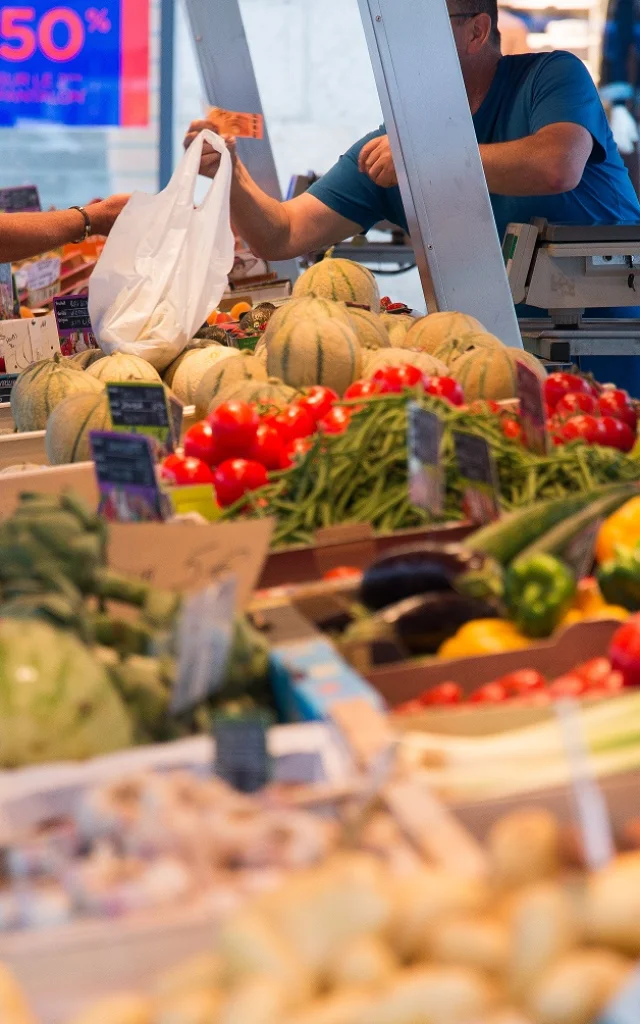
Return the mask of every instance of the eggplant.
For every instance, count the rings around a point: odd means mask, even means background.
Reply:
[[[358,598],[369,610],[376,611],[417,595],[432,593],[436,594],[454,592],[456,578],[469,574],[482,572],[486,564],[486,558],[458,544],[427,543],[400,547],[392,550],[372,564],[363,575]]]
[[[387,628],[393,631],[398,646],[404,647],[412,656],[434,655],[444,642],[454,636],[463,625],[475,619],[499,618],[501,612],[496,602],[465,596],[452,591],[451,593],[433,593],[407,599],[382,611],[376,618],[381,619]]]

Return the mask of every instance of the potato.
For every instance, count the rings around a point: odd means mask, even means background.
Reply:
[[[532,808],[513,812],[501,818],[491,829],[487,841],[490,861],[495,881],[498,885],[509,888],[556,876],[560,867],[561,834],[557,820],[547,810]]]
[[[223,996],[213,990],[203,989],[195,989],[190,992],[185,991],[161,1002],[154,1018],[154,1024],[215,1024],[223,1001]]]
[[[20,989],[14,977],[4,965],[0,963],[0,1022],[8,1024],[36,1024],[35,1018],[30,1012]]]
[[[479,974],[466,968],[444,967],[418,967],[399,972],[388,991],[380,995],[365,1016],[356,1020],[355,1024],[469,1024],[472,1020],[484,1021],[486,1015],[496,1004],[496,990]]]
[[[295,950],[257,910],[247,909],[226,921],[220,929],[217,950],[224,964],[230,982],[240,983],[253,975],[268,976],[282,983],[289,993],[292,1006],[309,997],[312,988],[310,976],[305,971]]]
[[[366,1019],[371,1010],[375,998],[365,991],[345,989],[328,997],[316,1000],[298,1014],[291,1018],[287,1018],[286,1024],[359,1024]]]
[[[427,868],[394,880],[394,911],[388,934],[392,948],[401,959],[408,960],[420,956],[428,930],[432,929],[436,921],[452,914],[483,912],[489,904],[490,893],[485,883],[477,879],[461,878],[442,871]]]
[[[154,987],[154,995],[157,999],[162,1000],[195,990],[214,989],[223,981],[223,966],[219,957],[213,954],[203,954],[188,959],[160,976]]]
[[[72,1019],[68,1024],[155,1024],[152,1004],[150,1000],[137,995],[122,994],[105,998]]]
[[[442,920],[426,933],[423,947],[425,956],[440,963],[469,967],[495,975],[503,974],[506,968],[509,954],[509,933],[505,924],[489,916],[455,915]]]
[[[574,906],[568,894],[557,883],[541,883],[524,889],[515,896],[511,906],[509,959],[507,969],[507,983],[512,994],[519,996],[556,960],[570,951],[579,941],[579,930],[574,911]]]
[[[388,981],[397,970],[398,965],[391,952],[381,939],[372,935],[365,935],[352,940],[337,950],[326,969],[326,981],[330,987],[378,986]]]
[[[631,968],[630,963],[618,955],[605,950],[585,949],[570,954],[552,965],[541,977],[529,995],[526,1006],[539,1024],[593,1024],[601,1012],[623,984]]]
[[[589,878],[585,906],[585,926],[588,938],[596,944],[610,946],[624,953],[636,956],[640,954],[640,853],[628,853],[618,857],[609,865]]]
[[[248,980],[236,990],[227,995],[223,1002],[217,1017],[207,1024],[274,1024],[285,1019],[287,1005],[289,1001],[285,986],[279,981],[266,976],[257,976]]]

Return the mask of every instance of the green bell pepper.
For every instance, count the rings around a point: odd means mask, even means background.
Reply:
[[[577,588],[575,576],[563,562],[551,555],[542,553],[516,560],[507,571],[505,590],[505,600],[510,617],[524,634],[536,639],[550,636],[568,610],[575,596]]]
[[[600,590],[607,603],[621,606],[632,612],[640,611],[640,548],[630,549],[622,547],[617,547],[614,557],[600,566],[597,571],[597,579]]]

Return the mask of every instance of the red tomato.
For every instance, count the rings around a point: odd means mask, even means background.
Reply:
[[[427,689],[420,697],[419,702],[425,706],[437,706],[454,705],[462,703],[463,699],[463,693],[461,688],[456,682],[445,682]]]
[[[297,438],[293,441],[282,447],[280,469],[287,469],[291,467],[296,459],[306,455],[313,445],[313,442],[308,438]]]
[[[577,675],[585,681],[590,688],[599,686],[612,672],[611,663],[609,659],[604,657],[599,657],[590,660],[577,666],[573,671],[573,674]]]
[[[629,426],[635,433],[637,430],[638,416],[629,396],[626,391],[619,389],[605,390],[599,397],[598,402],[600,411],[603,416],[610,416],[621,420]]]
[[[179,486],[212,483],[213,479],[211,469],[201,460],[195,457],[172,454],[163,460],[160,466],[160,475],[163,480],[173,485]]]
[[[501,703],[508,699],[509,694],[505,686],[500,681],[487,684],[475,690],[470,696],[469,700],[474,703],[489,703],[496,704]]]
[[[225,312],[217,312],[216,322],[217,325],[224,324],[232,324],[233,320],[230,314]]]
[[[557,372],[549,375],[546,379],[544,389],[545,398],[549,409],[553,412],[561,398],[570,393],[581,393],[589,395],[593,395],[594,391],[590,384],[585,380],[577,375],[561,372]]]
[[[216,440],[211,426],[207,419],[196,423],[188,429],[184,436],[183,445],[185,455],[199,459],[209,466],[214,466],[224,457]]]
[[[324,573],[322,578],[326,581],[361,578],[362,576],[362,570],[352,566],[339,566]]]
[[[561,676],[556,679],[550,684],[549,691],[553,699],[577,698],[583,696],[588,689],[588,685],[584,678],[573,672]]]
[[[495,681],[503,686],[510,695],[519,696],[530,694],[536,691],[546,691],[546,680],[543,674],[534,669],[521,669],[508,674]]]
[[[254,406],[245,402],[232,400],[221,404],[207,417],[220,450],[227,459],[231,457],[246,457],[251,449],[255,439],[260,420]]]
[[[344,400],[349,401],[362,398],[370,398],[381,394],[381,387],[379,382],[375,380],[359,380],[350,385],[344,393]]]
[[[317,426],[319,432],[326,434],[341,434],[345,432],[350,424],[352,413],[350,409],[340,406],[335,406],[324,419],[319,422]]]
[[[372,380],[378,382],[382,394],[391,394],[402,393],[405,389],[415,387],[419,385],[426,389],[429,379],[419,368],[410,364],[400,366],[386,366],[381,368],[374,373]]]
[[[560,398],[555,407],[555,415],[565,418],[583,413],[598,415],[598,404],[594,396],[590,394],[584,393],[569,392]]]
[[[418,699],[414,699],[400,704],[394,709],[394,713],[400,715],[419,714],[423,712],[424,708]]]
[[[563,440],[568,441],[579,439],[583,440],[589,444],[600,444],[604,443],[604,429],[602,425],[602,421],[591,415],[581,414],[583,415],[574,416],[569,419],[562,425],[560,433]]]
[[[624,675],[621,672],[616,670],[609,673],[591,692],[600,695],[614,695],[622,691],[625,687]]]
[[[306,390],[302,396],[296,400],[295,404],[306,409],[315,423],[326,416],[335,402],[339,400],[338,394],[333,390],[329,388],[321,386],[315,386]]]
[[[636,438],[635,432],[624,422],[611,416],[604,416],[601,420],[603,435],[602,439],[599,443],[605,446],[617,449],[623,452],[629,452],[634,447]]]
[[[298,403],[292,403],[276,415],[272,422],[279,432],[284,443],[288,444],[296,439],[311,436],[316,430],[316,424],[310,413]]]
[[[213,481],[218,501],[223,508],[233,504],[249,492],[264,486],[268,481],[267,471],[264,466],[257,462],[238,458],[224,461],[216,469],[213,477]]]
[[[429,379],[428,383],[425,388],[426,393],[443,398],[451,404],[455,406],[460,406],[464,405],[464,393],[460,384],[452,378],[448,377],[434,377]]]
[[[612,640],[609,653],[613,670],[618,671],[622,674],[626,686],[640,686],[640,615],[634,615],[618,629]]]
[[[259,423],[254,441],[249,452],[249,458],[261,464],[268,470],[273,471],[281,468],[283,450],[284,446],[282,436],[276,427],[268,423]]]
[[[512,440],[519,440],[522,436],[522,428],[520,424],[517,420],[510,418],[504,418],[501,422],[501,428],[505,437]]]

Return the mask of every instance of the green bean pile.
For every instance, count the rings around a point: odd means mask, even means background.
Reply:
[[[271,475],[270,483],[226,509],[222,519],[275,517],[278,522],[273,539],[273,547],[311,544],[316,530],[345,523],[369,523],[377,533],[414,528],[434,522],[432,515],[412,505],[409,499],[407,463],[407,394],[378,397],[367,401],[354,415],[347,431],[341,435],[318,436],[309,452],[288,471]],[[640,480],[640,462],[615,450],[575,443],[554,449],[548,456],[538,456],[528,451],[520,442],[505,439],[497,414],[459,410],[438,399],[420,395],[419,404],[440,417],[444,427],[441,453],[445,482],[445,506],[441,521],[462,520],[463,486],[454,452],[453,429],[484,436],[491,446],[498,473],[501,506],[508,511],[536,500],[589,491],[609,482]],[[343,403],[347,406],[362,406],[362,402]]]

